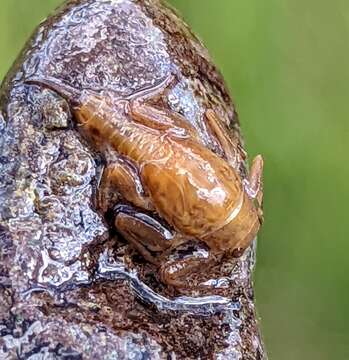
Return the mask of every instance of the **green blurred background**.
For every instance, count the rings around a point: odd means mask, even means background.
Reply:
[[[262,321],[262,331],[271,360],[318,359],[349,359],[349,326],[348,241],[349,167],[347,161],[349,137],[348,105],[349,61],[349,0],[266,0],[171,0],[172,4],[177,7],[191,26],[204,41],[223,73],[237,104],[247,145],[250,155],[262,153],[266,159],[265,180],[265,225],[259,239],[257,270],[255,276],[257,304]],[[0,0],[0,78],[3,77],[36,24],[61,2],[61,0]]]

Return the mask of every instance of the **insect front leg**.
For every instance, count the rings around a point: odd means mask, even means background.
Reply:
[[[159,109],[154,106],[138,102],[130,103],[130,114],[133,120],[146,126],[152,129],[170,133],[175,136],[187,136],[200,141],[199,136],[195,128],[185,119],[179,114],[171,110],[165,109]]]
[[[186,135],[198,139],[198,134],[194,127],[183,117],[178,113],[163,107],[164,106],[158,107],[146,103],[150,102],[150,101],[154,103],[159,99],[164,96],[169,87],[174,83],[175,79],[174,75],[171,75],[157,85],[142,91],[136,93],[127,98],[128,102],[127,112],[131,116],[133,120],[155,130],[164,131],[170,131],[179,135]]]
[[[136,92],[125,99],[131,102],[135,102],[144,103],[150,100],[154,101],[165,95],[166,91],[168,91],[171,87],[175,85],[176,79],[175,75],[170,74],[157,84]]]
[[[139,212],[132,207],[125,205],[120,205],[115,208],[115,226],[119,233],[148,261],[159,266],[161,262],[161,255],[163,255],[176,244],[182,241],[184,241],[180,235],[173,233],[158,221],[149,215]]]

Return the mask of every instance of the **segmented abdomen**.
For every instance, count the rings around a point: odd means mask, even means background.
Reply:
[[[168,145],[171,149],[171,155],[165,160],[149,160],[142,163],[140,170],[142,181],[146,187],[159,214],[163,217],[178,230],[185,234],[197,237],[202,237],[224,226],[232,213],[239,205],[243,192],[241,182],[239,178],[226,162],[202,146],[190,140],[179,142],[168,138]]]

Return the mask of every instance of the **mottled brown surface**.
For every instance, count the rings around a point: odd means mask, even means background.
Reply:
[[[109,219],[96,211],[94,206],[95,190],[105,160],[78,133],[66,102],[52,91],[23,83],[31,76],[50,76],[70,84],[78,89],[111,89],[121,97],[156,83],[174,71],[182,75],[180,81],[167,97],[172,109],[181,113],[198,131],[204,143],[215,152],[220,150],[208,134],[202,119],[206,107],[213,108],[231,126],[233,138],[240,139],[237,117],[222,79],[209,58],[207,51],[170,9],[156,0],[133,1],[129,0],[71,0],[39,27],[1,87],[0,134],[0,359],[27,358],[36,354],[49,359],[128,359],[208,358],[227,359],[262,359],[264,355],[255,313],[251,280],[255,254],[252,247],[237,261],[226,259],[206,276],[212,280],[212,285],[207,291],[183,292],[166,287],[160,282],[155,268],[140,257],[109,227]],[[202,306],[193,306],[190,299],[177,301],[183,294],[197,299],[206,295],[221,296],[232,301],[230,306],[215,306],[215,297],[204,300]],[[245,176],[245,165],[241,163],[241,176]]]

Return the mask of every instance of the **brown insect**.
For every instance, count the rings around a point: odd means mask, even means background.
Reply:
[[[262,199],[262,186],[261,182],[263,161],[260,155],[254,159],[248,179],[241,179],[235,166],[239,150],[229,137],[226,130],[214,111],[208,109],[204,119],[225,152],[225,158],[220,157],[202,143],[197,132],[186,119],[174,111],[148,104],[165,97],[166,90],[173,84],[175,78],[171,75],[159,84],[122,99],[116,99],[109,95],[96,94],[90,91],[79,91],[52,79],[31,79],[29,82],[49,87],[64,97],[72,104],[73,112],[80,128],[106,156],[108,163],[104,171],[100,188],[101,204],[106,196],[117,189],[129,206],[118,206],[115,221],[116,228],[147,260],[161,266],[161,275],[164,282],[181,287],[180,277],[203,264],[200,259],[191,259],[180,262],[177,266],[162,264],[163,255],[183,244],[196,239],[205,243],[216,260],[218,255],[230,253],[237,257],[247,248],[258,232],[262,219],[261,205]],[[151,216],[154,211],[176,231],[171,232]]]

